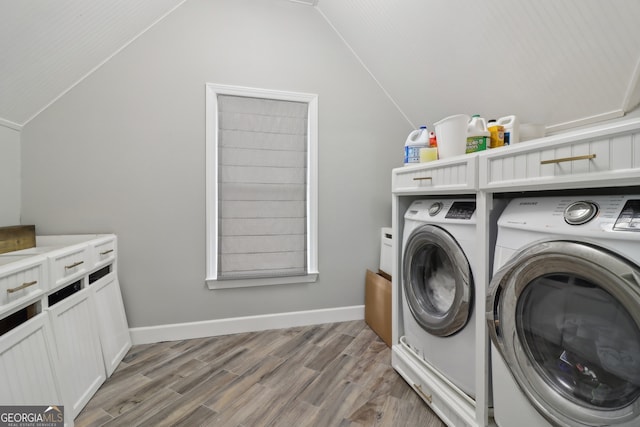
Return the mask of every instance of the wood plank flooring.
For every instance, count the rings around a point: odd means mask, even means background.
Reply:
[[[391,349],[362,321],[347,322],[134,346],[114,373],[102,386],[75,420],[76,427],[144,426],[289,427],[331,427],[410,426],[443,427],[443,423],[391,367]]]

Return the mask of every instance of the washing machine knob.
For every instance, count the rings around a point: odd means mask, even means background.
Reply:
[[[435,202],[430,206],[428,210],[429,216],[434,216],[438,214],[441,210],[443,206],[444,205],[440,202]]]
[[[579,225],[584,224],[588,222],[595,217],[598,211],[598,207],[595,203],[591,202],[583,201],[580,201],[569,204],[571,205],[567,206],[564,212],[564,218],[567,223],[571,225]]]

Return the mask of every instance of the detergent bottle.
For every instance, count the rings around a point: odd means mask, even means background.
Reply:
[[[488,146],[490,139],[490,133],[487,128],[487,125],[484,118],[483,118],[478,115],[473,115],[470,120],[467,129],[467,134],[466,153],[471,153],[485,150]]]
[[[420,149],[423,148],[429,147],[429,133],[426,126],[421,126],[420,128],[411,132],[407,138],[404,149],[404,165],[418,164],[420,161]]]
[[[490,133],[490,143],[489,148],[496,148],[501,147],[505,145],[504,140],[504,126],[498,124],[495,119],[491,119],[488,123],[488,129]]]
[[[498,125],[502,125],[504,128],[504,145],[516,144],[520,142],[519,133],[519,122],[517,116],[513,115],[498,118],[497,123]]]

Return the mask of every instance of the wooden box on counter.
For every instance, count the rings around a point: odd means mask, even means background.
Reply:
[[[36,246],[35,225],[19,225],[17,226],[12,226],[0,227],[0,254],[31,248]]]

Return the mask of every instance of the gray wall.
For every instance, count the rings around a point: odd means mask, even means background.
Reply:
[[[377,268],[379,253],[379,228],[391,224],[390,170],[402,163],[402,147],[410,126],[314,8],[282,0],[190,0],[126,48],[29,123],[22,132],[22,223],[35,223],[40,234],[112,232],[119,236],[120,280],[130,326],[137,327],[251,315],[359,305],[363,304],[365,268]],[[314,93],[319,94],[319,207],[319,279],[317,283],[210,291],[205,287],[205,82]]]
[[[20,132],[0,124],[0,227],[20,224],[21,197],[20,178],[21,165],[20,148]]]

